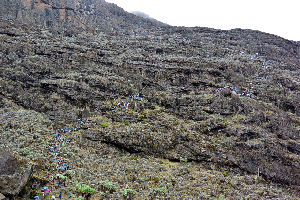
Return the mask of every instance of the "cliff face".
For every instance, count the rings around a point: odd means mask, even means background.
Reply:
[[[50,0],[1,0],[0,3],[1,6],[0,11],[2,18],[25,23],[30,27],[40,27],[53,29],[62,32],[60,31],[72,30],[74,34],[83,31],[93,34],[96,29],[99,32],[116,32],[127,34],[131,33],[134,30],[143,27],[155,27],[158,23],[134,15],[124,11],[123,9],[113,4],[108,3],[103,0]]]
[[[264,192],[270,192],[271,198],[281,198],[279,194],[265,187],[268,181],[294,186],[299,192],[300,134],[300,97],[299,44],[276,36],[257,31],[236,29],[227,31],[206,28],[160,27],[147,20],[136,17],[111,4],[101,1],[74,1],[24,2],[2,1],[9,8],[1,10],[2,18],[9,18],[13,21],[0,19],[0,94],[1,118],[0,122],[1,144],[6,144],[13,152],[19,152],[19,148],[27,148],[40,157],[27,157],[40,164],[35,176],[43,180],[44,170],[51,169],[51,163],[47,157],[47,151],[42,142],[53,144],[49,136],[55,129],[82,118],[91,117],[84,129],[70,136],[76,144],[74,149],[83,157],[70,157],[70,162],[78,175],[82,176],[82,182],[92,182],[98,190],[102,190],[92,174],[104,181],[107,176],[123,189],[127,183],[140,192],[139,198],[144,198],[142,191],[155,199],[155,195],[136,176],[150,176],[149,186],[158,188],[163,181],[173,181],[191,185],[188,190],[184,185],[176,186],[171,192],[157,194],[177,199],[183,196],[196,197],[190,190],[199,192],[199,186],[205,183],[222,187],[212,187],[211,196],[218,197],[226,190],[228,197],[237,196],[241,198],[250,193],[259,199]],[[212,169],[221,182],[216,182],[198,174],[202,169]],[[148,155],[161,158],[154,161],[162,165],[153,164]],[[248,181],[239,182],[239,175],[248,176]],[[132,153],[133,157],[128,159],[117,155]],[[26,136],[26,142],[16,143],[22,135]],[[225,180],[221,172],[227,172],[231,177]],[[189,170],[177,162],[185,162],[189,164]],[[76,177],[71,177],[72,184],[81,180]],[[113,155],[111,160],[105,160],[107,155]],[[144,167],[149,167],[148,172],[141,172]],[[147,174],[156,171],[161,175]],[[112,194],[111,198],[117,198],[117,194]],[[108,127],[103,127],[101,123],[106,123]],[[259,192],[257,185],[264,190]],[[253,178],[259,171],[259,177]],[[72,154],[66,151],[67,156]],[[139,94],[138,98],[132,97]]]

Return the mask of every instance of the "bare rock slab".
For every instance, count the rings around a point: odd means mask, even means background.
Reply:
[[[31,165],[27,162],[23,160],[18,158],[16,155],[5,149],[1,148],[0,149],[0,192],[5,195],[8,196],[13,196],[17,195],[26,184],[30,178],[32,173],[33,166]],[[0,194],[0,198],[1,200],[1,196]]]

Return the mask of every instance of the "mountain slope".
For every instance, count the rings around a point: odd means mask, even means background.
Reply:
[[[68,180],[69,189],[73,190],[76,184],[88,183],[98,190],[95,198],[103,198],[105,191],[99,182],[108,179],[118,186],[118,190],[107,195],[112,199],[120,199],[127,185],[139,192],[135,197],[139,199],[164,197],[173,199],[207,197],[221,198],[223,194],[228,198],[244,198],[248,195],[256,199],[279,198],[289,199],[288,193],[299,198],[300,129],[299,90],[299,44],[276,36],[257,31],[236,29],[227,31],[206,28],[160,27],[135,17],[123,19],[125,24],[135,24],[137,19],[141,24],[123,29],[117,13],[121,10],[100,0],[99,5],[106,5],[105,9],[95,11],[103,13],[111,6],[112,10],[100,16],[112,24],[114,30],[88,32],[94,21],[80,31],[75,24],[91,18],[78,10],[78,18],[68,25],[63,34],[52,29],[31,27],[29,19],[11,21],[0,19],[0,51],[1,76],[0,80],[1,130],[1,143],[17,154],[21,148],[31,149],[31,155],[25,155],[39,166],[33,177],[49,187],[51,165],[48,148],[55,144],[50,136],[54,130],[72,124],[79,118],[90,118],[81,131],[65,135],[72,140],[72,148],[79,156],[71,157],[71,149],[64,152],[70,161],[76,176],[71,176]],[[122,35],[124,29],[130,33],[131,29],[138,28],[138,34]],[[17,143],[18,138],[25,135],[28,142]],[[70,30],[78,31],[71,37],[66,33]],[[35,8],[23,13],[38,12]],[[132,16],[124,11],[120,16]],[[276,185],[279,189],[273,189],[267,185]],[[57,24],[68,22],[58,20]],[[165,193],[161,188],[167,186]]]

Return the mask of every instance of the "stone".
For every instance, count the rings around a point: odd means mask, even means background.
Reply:
[[[20,159],[15,155],[7,150],[2,148],[0,148],[0,192],[3,194],[10,196],[14,196],[18,194],[25,185],[26,185],[30,178],[32,173],[33,167],[33,166],[26,161]]]
[[[6,200],[6,198],[1,192],[0,195],[0,200]]]

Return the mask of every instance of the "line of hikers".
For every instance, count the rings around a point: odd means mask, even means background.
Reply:
[[[265,77],[265,76],[261,77],[254,77],[257,79],[264,79],[262,80],[266,79],[270,79],[270,77],[268,76]]]
[[[44,187],[41,191],[42,199],[51,192],[53,191],[55,180],[54,178],[57,172],[65,172],[70,169],[70,165],[66,163],[66,161],[62,153],[59,153],[60,148],[68,148],[70,145],[70,140],[65,137],[63,137],[65,133],[76,131],[81,129],[81,127],[85,124],[87,120],[79,120],[73,125],[76,125],[72,128],[57,129],[56,132],[54,142],[56,143],[54,147],[50,147],[49,149],[50,151],[50,155],[54,157],[55,169],[52,170],[52,174],[51,178],[52,184],[49,189]],[[57,187],[61,188],[61,183],[58,179],[57,183]],[[66,188],[67,184],[65,180],[63,184]],[[61,199],[62,195],[61,192],[58,197]],[[54,200],[56,196],[52,195],[52,200]],[[71,192],[69,198],[73,197],[72,196],[72,193]],[[33,198],[37,199],[40,197],[36,196]],[[72,150],[75,151],[75,149]]]
[[[265,61],[263,61],[262,68],[264,69],[268,69],[268,66],[272,66],[270,65],[275,64],[275,61],[269,60]],[[252,55],[249,57],[253,60],[258,60],[262,61],[258,55],[258,53],[254,54],[256,55]]]
[[[226,89],[229,89],[234,92],[240,97],[243,96],[251,98],[253,87],[250,87],[249,90],[244,91],[240,93],[239,93],[235,87],[227,87],[229,86],[223,88],[219,88],[215,90],[211,91],[211,94],[215,94],[220,92]]]
[[[115,109],[120,108],[129,109],[130,104],[129,100],[128,102],[126,102],[120,101],[122,102],[118,102],[116,106],[112,106],[111,104],[109,109],[112,110],[117,110]],[[129,98],[131,98],[131,101],[135,101],[137,102],[141,101],[141,99],[140,94],[136,94],[132,95],[129,95]]]

